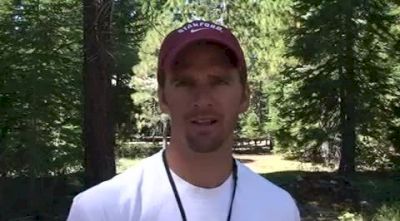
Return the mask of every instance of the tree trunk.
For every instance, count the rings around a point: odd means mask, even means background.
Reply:
[[[84,53],[83,76],[84,86],[83,90],[84,96],[84,109],[83,142],[85,146],[85,160],[84,164],[85,170],[85,178],[86,186],[90,187],[110,178],[115,176],[114,134],[111,99],[112,94],[111,87],[111,77],[113,66],[113,59],[111,51],[111,26],[112,0],[83,0],[84,8],[83,7],[84,22]]]
[[[341,154],[339,168],[339,173],[346,174],[352,174],[355,170],[355,148],[356,144],[355,142],[356,138],[355,131],[355,117],[354,96],[348,90],[342,89],[341,95],[340,112],[341,110],[340,116],[340,120],[341,120],[340,124],[341,126],[340,130],[342,139],[341,140]]]
[[[340,94],[341,101],[340,106],[340,121],[341,129],[340,127],[341,135],[341,155],[339,167],[339,173],[346,174],[352,174],[355,170],[355,159],[356,137],[356,105],[355,98],[357,93],[355,79],[355,58],[354,54],[355,36],[356,29],[352,20],[353,10],[352,1],[346,1],[344,9],[345,9],[344,22],[344,57],[343,66],[340,77],[342,84]]]

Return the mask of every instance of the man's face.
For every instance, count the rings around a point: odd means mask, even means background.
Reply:
[[[195,152],[204,153],[212,152],[217,150],[225,143],[233,139],[233,133],[239,114],[247,110],[249,97],[248,87],[240,82],[238,69],[232,65],[224,50],[220,47],[216,45],[202,43],[189,46],[179,53],[175,65],[166,71],[164,86],[159,88],[159,97],[161,110],[171,116],[171,131],[172,141],[176,141],[180,145],[185,145]]]

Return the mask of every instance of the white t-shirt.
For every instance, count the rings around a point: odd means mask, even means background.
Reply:
[[[77,195],[74,199],[67,221],[182,221],[181,215],[162,160],[162,151],[144,160],[138,165],[116,176]],[[232,209],[231,221],[300,221],[298,209],[293,199],[288,193],[252,171],[244,165],[237,161],[238,173],[237,187]],[[192,185],[175,174],[171,171],[174,180],[188,221],[225,221],[228,215],[233,185],[232,175],[222,184],[215,188],[203,188]]]

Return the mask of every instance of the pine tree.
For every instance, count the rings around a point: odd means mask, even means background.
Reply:
[[[390,32],[390,27],[396,21],[396,17],[390,14],[392,4],[381,0],[366,1],[358,0],[340,1],[336,0],[324,1],[296,1],[294,6],[295,24],[288,37],[291,48],[289,55],[298,59],[298,64],[287,68],[282,81],[282,102],[280,106],[280,115],[285,121],[280,134],[283,146],[294,144],[298,146],[316,148],[327,142],[332,147],[340,147],[340,159],[339,172],[350,173],[355,170],[356,148],[361,151],[372,145],[367,142],[372,139],[378,142],[384,141],[381,131],[387,127],[386,120],[391,118],[391,113],[387,107],[393,95],[394,84],[391,64],[388,59],[390,53],[396,37]]]
[[[113,99],[114,115],[117,140],[117,144],[121,143],[134,136],[137,132],[134,114],[139,112],[139,107],[135,106],[130,95],[136,91],[131,87],[130,83],[132,76],[132,67],[139,62],[138,54],[139,46],[145,36],[146,32],[150,27],[151,18],[157,11],[151,2],[147,1],[138,1],[118,0],[114,1],[113,14],[113,42],[114,58],[116,63],[114,72],[112,75]]]
[[[0,116],[0,176],[27,176],[36,177],[75,172],[81,168],[80,163],[82,153],[80,137],[81,113],[81,85],[81,53],[80,48],[81,34],[80,23],[81,17],[79,13],[81,8],[78,1],[45,0],[41,1],[6,1],[0,2]]]

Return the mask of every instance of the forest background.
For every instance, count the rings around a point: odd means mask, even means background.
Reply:
[[[158,147],[158,143],[137,144],[145,138],[168,135],[165,129],[169,118],[159,112],[156,95],[156,71],[157,57],[162,39],[171,30],[190,20],[205,19],[230,27],[241,43],[245,53],[251,90],[251,105],[249,111],[242,115],[235,133],[237,137],[249,139],[267,139],[274,143],[274,151],[296,160],[322,164],[334,169],[327,180],[350,182],[358,173],[375,172],[374,176],[387,179],[385,184],[396,185],[400,182],[400,65],[400,3],[395,0],[287,0],[268,1],[246,0],[236,1],[214,0],[83,0],[0,0],[0,220],[17,219],[23,217],[34,220],[64,220],[73,195],[116,174],[116,159],[123,157],[137,158],[147,156]],[[393,193],[390,188],[376,206],[374,211],[389,209],[393,217],[400,214],[399,195],[388,200],[392,207],[381,204]],[[351,202],[352,206],[340,209],[343,218],[347,211],[360,211],[361,200]],[[305,181],[303,177],[295,182]],[[344,192],[352,191],[344,187]]]

